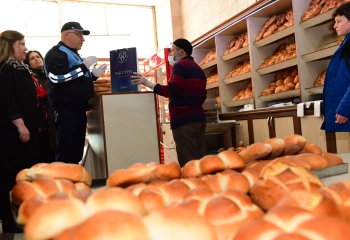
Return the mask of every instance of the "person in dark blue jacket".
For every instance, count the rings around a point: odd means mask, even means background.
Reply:
[[[334,12],[332,16],[335,20],[334,28],[339,36],[345,36],[345,38],[332,57],[328,67],[325,79],[323,94],[323,107],[324,121],[321,128],[327,132],[350,132],[350,121],[347,120],[350,118],[350,33],[350,3],[345,3],[337,8]]]
[[[93,56],[89,56],[83,60],[78,53],[85,41],[84,36],[90,34],[90,31],[84,30],[78,22],[69,22],[64,24],[61,30],[61,41],[48,52],[45,57],[45,66],[48,79],[48,90],[49,98],[54,120],[57,145],[55,160],[67,163],[78,163],[82,160],[85,142],[87,119],[86,113],[89,109],[88,101],[93,96],[94,90],[93,83],[99,76],[105,72],[107,66],[106,63],[96,68],[97,57]],[[94,64],[92,71],[88,69]]]

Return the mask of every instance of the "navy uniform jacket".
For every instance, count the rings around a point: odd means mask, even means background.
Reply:
[[[53,112],[60,109],[83,110],[89,110],[88,101],[93,95],[94,91],[93,82],[98,78],[91,74],[90,70],[83,64],[83,61],[78,54],[77,49],[71,49],[62,42],[60,42],[55,46],[45,55],[45,67],[48,79],[48,93]]]

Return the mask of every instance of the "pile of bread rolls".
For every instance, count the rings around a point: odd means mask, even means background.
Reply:
[[[242,74],[252,71],[251,70],[250,60],[248,58],[247,60],[241,61],[237,63],[234,67],[225,77],[225,79],[226,79]]]
[[[213,60],[217,58],[216,54],[216,50],[214,49],[213,49],[209,51],[200,62],[199,64],[200,66]]]
[[[102,74],[94,83],[94,91],[95,95],[99,95],[112,92],[111,91],[111,84],[110,71],[106,71],[108,72]]]
[[[207,84],[212,84],[210,83],[218,82],[218,74],[217,67],[214,67],[210,72],[207,78]]]
[[[240,34],[237,38],[237,36],[234,36],[230,42],[227,47],[227,49],[224,53],[224,55],[228,54],[237,50],[241,48],[245,47],[249,45],[248,38],[248,32]]]
[[[245,99],[252,98],[254,93],[253,94],[252,86],[252,82],[250,79],[246,82],[245,87],[245,88],[237,90],[235,95],[232,100],[232,101],[241,100]]]
[[[285,43],[281,43],[275,50],[272,55],[267,57],[260,66],[260,68],[262,68],[277,64],[281,62],[289,60],[297,57],[296,48],[296,44],[294,43],[287,44]]]
[[[336,8],[344,3],[349,2],[348,0],[311,0],[310,5],[303,13],[301,16],[301,20],[304,21],[308,20],[314,17],[322,14]]]
[[[294,134],[281,138],[275,138],[245,146],[240,142],[238,147],[222,151],[216,155],[207,155],[199,159],[193,159],[181,168],[176,161],[161,165],[155,162],[134,164],[124,169],[119,169],[109,175],[105,186],[81,197],[67,197],[63,191],[51,194],[48,188],[74,189],[70,183],[57,179],[49,179],[50,175],[64,178],[68,175],[59,175],[53,166],[42,169],[25,170],[18,176],[19,182],[24,182],[28,193],[35,193],[26,209],[36,205],[35,211],[30,214],[24,225],[24,236],[26,240],[53,240],[132,239],[158,240],[163,239],[176,240],[191,239],[195,240],[270,239],[349,239],[350,216],[348,203],[350,199],[350,182],[342,181],[325,187],[320,180],[311,170],[337,165],[343,162],[338,155],[322,152],[321,148],[307,141],[300,135]],[[80,171],[71,180],[89,183],[89,178],[82,178],[84,171]],[[332,227],[332,231],[324,231],[325,225]],[[38,199],[38,195],[42,196],[46,200]]]
[[[324,85],[325,77],[327,70],[328,69],[326,69],[322,71],[318,76],[315,81],[313,86],[315,87],[322,86]]]
[[[283,92],[292,90],[300,88],[298,71],[297,67],[292,67],[276,72],[274,80],[270,82],[269,86],[266,88],[261,92],[261,96],[269,95],[271,94]]]
[[[264,24],[262,28],[257,35],[255,41],[258,41],[272,35],[273,34],[285,29],[289,27],[294,25],[294,21],[293,10],[291,9],[283,13],[278,16],[276,15],[272,15]]]

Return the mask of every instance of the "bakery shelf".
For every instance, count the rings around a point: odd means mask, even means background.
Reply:
[[[202,65],[201,66],[202,69],[206,69],[212,66],[217,65],[217,59],[214,59]]]
[[[221,58],[223,61],[227,61],[228,60],[242,55],[249,52],[249,46],[245,46],[247,47],[241,48],[228,54],[221,56]]]
[[[322,94],[323,92],[323,86],[318,86],[320,87],[316,87],[306,88],[305,91],[306,91],[311,95],[315,95]]]
[[[333,46],[323,49],[310,53],[304,55],[303,54],[302,59],[306,61],[304,62],[309,62],[313,61],[327,57],[331,57],[337,49],[339,46],[340,45],[336,45],[334,46]]]
[[[260,101],[263,102],[267,102],[275,100],[279,100],[294,97],[299,97],[300,95],[300,90],[298,89],[294,89],[296,90],[292,90],[284,92],[272,94],[263,96],[259,96]]]
[[[295,58],[279,63],[263,68],[258,69],[257,72],[260,75],[262,75],[278,71],[279,70],[287,68],[293,66],[297,65],[297,58]]]
[[[225,102],[223,103],[225,107],[232,107],[243,106],[247,104],[253,104],[253,98],[247,98],[249,99],[245,99],[233,101]]]
[[[254,45],[258,48],[262,47],[263,46],[267,45],[280,39],[295,33],[294,26],[292,26],[273,34],[267,37],[256,42],[254,42]]]
[[[245,73],[229,78],[221,80],[226,84],[230,84],[236,82],[242,81],[243,80],[248,79],[252,77],[252,73],[250,72],[246,72],[248,73]]]
[[[215,83],[211,83],[206,85],[206,89],[211,89],[219,87],[219,82],[213,82]]]
[[[299,26],[304,29],[306,29],[320,24],[332,19],[332,14],[334,9],[331,10],[327,12],[310,19],[306,21],[299,23]]]

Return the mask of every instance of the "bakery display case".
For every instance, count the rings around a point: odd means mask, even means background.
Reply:
[[[282,123],[295,125],[288,132],[301,133],[305,131],[312,139],[312,134],[305,128],[314,121],[322,124],[322,117],[315,116],[311,113],[306,113],[304,118],[296,116],[298,103],[318,101],[322,100],[323,86],[324,79],[322,75],[327,68],[331,58],[343,39],[338,37],[333,28],[332,9],[345,1],[335,1],[331,3],[319,2],[318,12],[310,15],[310,6],[311,0],[286,0],[280,1],[267,0],[258,2],[240,15],[232,18],[231,25],[227,24],[221,29],[217,29],[217,33],[210,37],[205,38],[194,45],[193,55],[197,63],[201,62],[209,52],[215,50],[217,58],[201,65],[208,75],[215,65],[218,73],[218,82],[207,87],[209,96],[220,96],[221,120],[238,120],[241,125],[236,127],[236,143],[243,137],[247,143],[254,143],[253,119],[239,117],[245,114],[253,116],[266,122],[270,122],[270,126],[274,125],[278,110],[286,107],[293,121],[281,118]],[[284,87],[284,91],[278,91],[274,88],[270,89],[269,95],[264,93],[270,88],[272,82],[276,80],[276,74],[292,68],[297,68],[297,76],[293,75],[295,81]],[[337,145],[337,139],[344,139],[338,134],[326,134],[319,129],[320,125],[314,130],[320,133],[320,144],[325,148],[337,153]],[[251,71],[227,77],[239,63],[249,60]],[[252,81],[252,98],[241,99],[239,92],[246,87],[248,81]],[[275,51],[283,45],[293,47],[293,54],[286,54],[285,48],[280,56],[274,55]],[[243,35],[247,36],[247,45],[233,49],[235,45],[233,42]],[[266,117],[256,115],[261,110],[270,114]],[[276,132],[270,129],[266,136],[274,136]],[[345,151],[346,147],[340,147],[340,153]],[[314,109],[312,105],[306,112]],[[285,84],[289,81],[285,78]],[[247,134],[251,137],[242,136]],[[248,111],[242,114],[241,111]],[[272,60],[267,65],[268,60]],[[350,144],[348,139],[346,144]],[[266,125],[262,123],[262,127]]]

